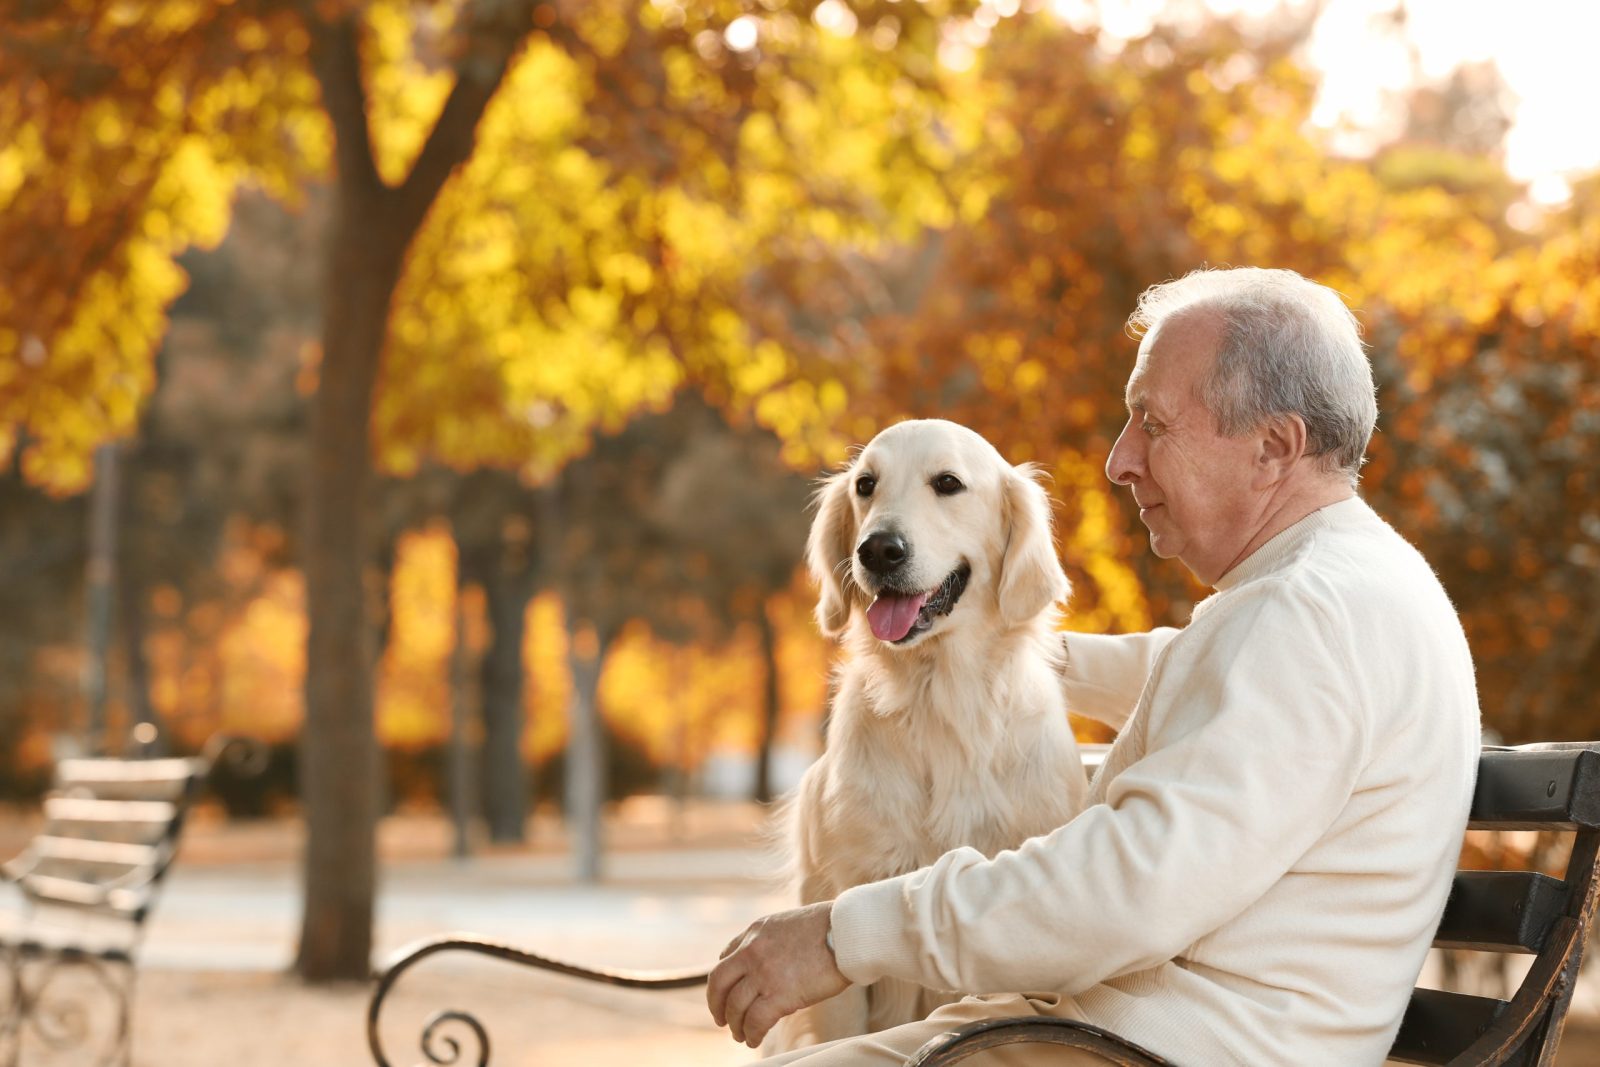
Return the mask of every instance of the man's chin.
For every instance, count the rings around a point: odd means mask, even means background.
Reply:
[[[1154,530],[1149,530],[1149,536],[1152,553],[1162,559],[1170,559],[1175,558],[1179,555],[1180,547],[1175,545],[1170,537]]]

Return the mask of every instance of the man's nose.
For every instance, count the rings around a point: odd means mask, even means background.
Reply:
[[[1106,467],[1106,474],[1109,480],[1118,485],[1131,485],[1143,472],[1143,457],[1139,453],[1139,440],[1131,419],[1123,429],[1109,454]]]
[[[869,572],[881,576],[889,574],[905,562],[909,552],[907,542],[896,532],[878,532],[870,535],[862,541],[857,550],[858,559]]]

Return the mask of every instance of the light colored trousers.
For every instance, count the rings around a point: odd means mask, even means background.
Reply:
[[[1080,1018],[1076,1003],[1067,997],[1050,994],[1003,994],[972,997],[938,1008],[926,1019],[865,1036],[832,1041],[761,1060],[759,1067],[900,1067],[929,1040],[956,1027],[981,1020],[1031,1015]],[[1042,1044],[1018,1044],[981,1052],[961,1062],[967,1067],[1105,1067],[1106,1060],[1089,1052]]]

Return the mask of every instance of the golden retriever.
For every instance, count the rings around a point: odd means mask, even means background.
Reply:
[[[876,436],[846,469],[824,482],[807,547],[807,563],[821,590],[816,616],[825,635],[842,638],[846,656],[837,673],[826,753],[807,771],[784,816],[802,904],[832,899],[849,887],[926,867],[951,848],[969,844],[990,856],[1062,825],[1081,810],[1087,785],[1058,682],[1057,602],[1070,592],[1053,544],[1049,501],[1030,467],[1013,467],[978,433],[945,420],[897,423]],[[959,995],[886,979],[795,1014],[776,1027],[764,1050],[769,1053],[912,1022]]]

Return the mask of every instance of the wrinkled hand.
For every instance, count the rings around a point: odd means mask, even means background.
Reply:
[[[790,1013],[834,996],[851,985],[840,971],[825,939],[830,926],[832,902],[825,902],[774,914],[753,923],[723,950],[720,963],[712,970],[707,990],[707,1003],[716,1024],[728,1026],[734,1039],[756,1049],[772,1027]]]

